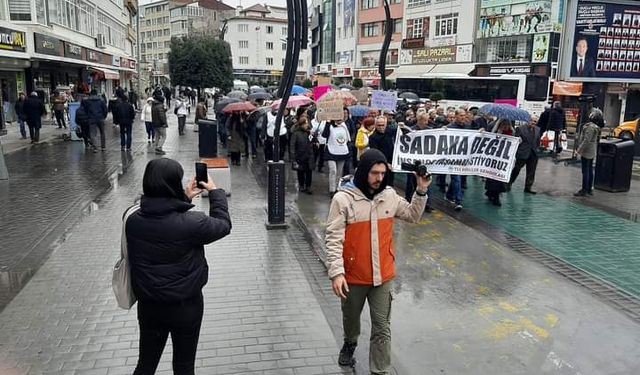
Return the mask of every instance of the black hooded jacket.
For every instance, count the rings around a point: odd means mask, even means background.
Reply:
[[[353,181],[356,187],[369,199],[373,199],[373,197],[384,190],[388,183],[388,174],[390,170],[385,156],[382,152],[376,149],[369,149],[361,157],[354,175]],[[369,173],[373,166],[380,163],[384,163],[387,169],[387,173],[379,188],[372,193],[370,192],[368,180]]]

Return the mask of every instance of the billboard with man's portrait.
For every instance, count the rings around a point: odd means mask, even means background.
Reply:
[[[640,80],[640,2],[578,0],[575,16],[575,30],[570,48],[564,48],[565,57],[562,61],[570,66],[564,68],[569,80],[598,82]]]

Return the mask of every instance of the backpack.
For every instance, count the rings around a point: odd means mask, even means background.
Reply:
[[[89,115],[85,109],[82,105],[80,105],[75,114],[75,120],[76,124],[81,125],[85,125],[89,122],[90,118]]]

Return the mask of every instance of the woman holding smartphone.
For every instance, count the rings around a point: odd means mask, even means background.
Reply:
[[[231,229],[231,222],[224,190],[218,189],[209,176],[206,182],[200,181],[197,187],[195,178],[190,180],[186,187],[182,186],[183,169],[178,162],[167,158],[160,158],[148,162],[143,179],[143,193],[140,203],[140,209],[130,215],[125,226],[133,291],[138,300],[137,308],[140,333],[139,358],[134,375],[154,374],[170,333],[173,345],[173,369],[175,374],[188,375],[194,374],[194,365],[204,305],[202,290],[208,279],[208,267],[204,252],[204,246],[228,235]],[[209,214],[192,210],[191,199],[201,193],[202,189],[208,190]]]

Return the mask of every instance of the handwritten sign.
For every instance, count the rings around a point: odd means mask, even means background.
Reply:
[[[375,109],[391,111],[395,111],[397,106],[397,92],[391,92],[385,91],[377,90],[372,92],[372,98],[371,107]]]
[[[332,87],[331,85],[324,85],[322,86],[318,86],[313,89],[314,98],[317,102],[320,98],[326,94],[331,91]]]
[[[368,93],[366,89],[362,90],[362,89],[358,90],[351,90],[351,92],[356,98],[358,102],[358,104],[364,105],[368,105]]]
[[[326,100],[317,102],[317,110],[316,117],[318,121],[344,120],[343,103],[342,99],[333,99],[331,100]]]

